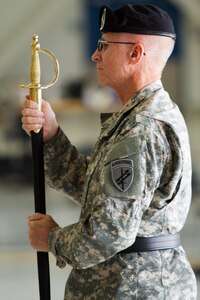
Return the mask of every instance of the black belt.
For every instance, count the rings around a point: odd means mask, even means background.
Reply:
[[[129,247],[117,253],[120,254],[130,253],[137,252],[144,252],[151,251],[168,249],[173,248],[180,246],[180,233],[176,233],[176,234],[167,235],[150,237],[136,237],[136,239],[134,243]]]

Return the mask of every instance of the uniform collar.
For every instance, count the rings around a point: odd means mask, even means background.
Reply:
[[[120,111],[112,114],[101,114],[102,130],[102,132],[100,138],[108,136],[115,128],[121,121],[124,117],[124,115],[128,114],[129,111],[134,109],[137,106],[142,103],[153,93],[158,90],[163,88],[163,86],[161,80],[159,80],[149,84],[141,89],[124,104]]]
[[[119,112],[120,115],[123,114],[131,109],[132,109],[142,102],[144,102],[150,95],[151,94],[160,89],[163,88],[162,82],[159,80],[158,80],[144,87],[140,90],[132,97],[129,99],[127,103],[125,103],[125,104]]]

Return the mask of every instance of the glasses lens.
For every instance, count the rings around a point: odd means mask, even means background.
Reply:
[[[100,41],[102,40],[98,40],[98,48],[97,46],[98,51],[101,51],[103,47],[103,43]]]

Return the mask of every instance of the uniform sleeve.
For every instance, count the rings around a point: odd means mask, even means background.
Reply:
[[[67,194],[73,198],[77,203],[81,204],[81,197],[83,189],[85,173],[86,173],[89,158],[79,153],[77,149],[72,145],[66,136],[60,128],[58,135],[46,144],[44,146],[44,163],[46,180],[49,185],[53,188],[57,190]]]
[[[141,135],[136,137],[131,137],[115,144],[106,156],[103,164],[93,172],[93,179],[91,186],[92,207],[87,207],[84,215],[79,222],[63,228],[57,228],[51,231],[49,235],[49,249],[55,256],[57,260],[57,265],[62,268],[66,263],[76,268],[88,268],[106,260],[113,256],[118,252],[130,246],[135,241],[144,211],[147,209],[151,201],[153,193],[159,180],[162,156],[159,161],[155,159],[157,155],[162,155],[161,145],[154,146],[154,142],[148,143],[145,137]]]

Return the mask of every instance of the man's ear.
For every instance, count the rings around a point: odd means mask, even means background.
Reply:
[[[132,59],[133,57],[137,57],[138,53],[138,51],[135,47],[131,54]]]
[[[144,52],[144,48],[142,44],[138,43],[139,44],[136,44],[130,53],[130,57],[133,63],[137,63],[143,56]]]

